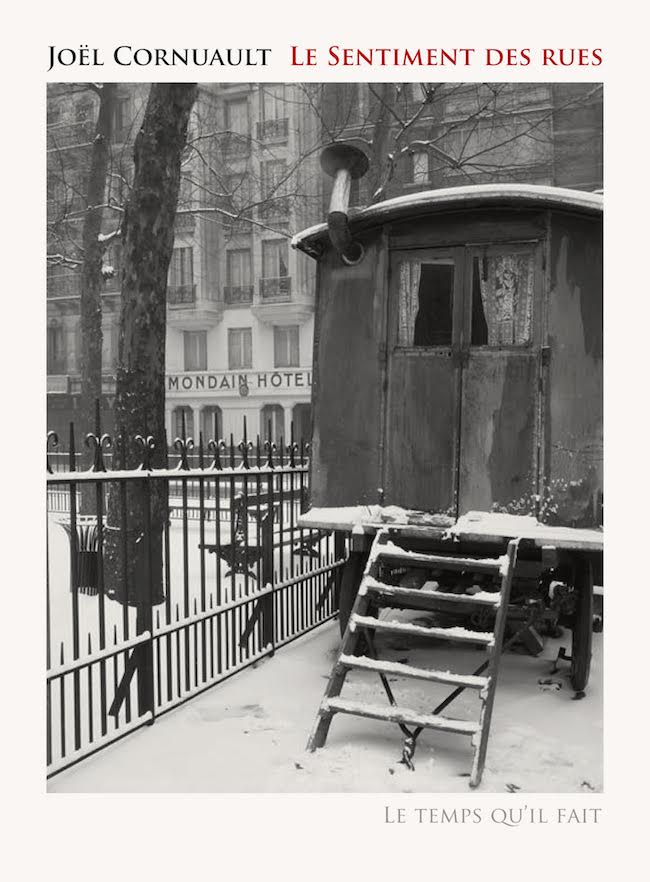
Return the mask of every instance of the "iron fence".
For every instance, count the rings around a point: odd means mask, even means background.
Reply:
[[[82,472],[71,426],[67,470],[53,470],[57,439],[52,432],[48,437],[47,489],[48,511],[47,610],[47,776],[52,776],[264,657],[334,616],[337,612],[341,567],[347,554],[343,536],[300,527],[297,519],[307,503],[308,446],[250,440],[210,443],[193,448],[191,439],[177,439],[162,468],[152,467],[155,439],[138,435],[139,463],[127,469],[113,469],[109,454],[114,445],[108,435],[91,434],[85,439],[93,453],[93,467]]]

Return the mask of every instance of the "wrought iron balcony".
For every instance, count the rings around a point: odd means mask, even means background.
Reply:
[[[288,118],[282,119],[271,119],[257,122],[257,135],[258,139],[263,141],[268,140],[275,140],[286,139],[288,136]]]
[[[260,296],[264,302],[288,302],[291,298],[291,277],[288,276],[273,278],[260,278]]]
[[[251,304],[253,300],[254,286],[250,285],[246,286],[239,285],[237,286],[224,286],[224,302],[229,305]]]
[[[196,301],[196,284],[187,284],[189,285],[172,286],[168,286],[167,293],[167,300],[168,304],[173,306],[178,305],[194,304]]]
[[[47,368],[47,393],[59,393],[67,394],[69,391],[69,378],[65,371],[65,366],[64,359],[53,359],[48,361]]]

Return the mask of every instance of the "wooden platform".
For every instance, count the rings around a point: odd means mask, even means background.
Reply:
[[[383,507],[378,505],[312,509],[299,517],[298,524],[303,528],[334,530],[374,535],[378,530],[392,525],[399,526],[402,533],[411,532],[415,535],[419,532],[425,532],[429,535],[474,542],[497,543],[516,538],[533,541],[539,547],[549,546],[555,548],[603,553],[604,533],[602,528],[578,528],[542,525],[533,517],[487,512],[470,512],[462,516],[456,521],[444,515],[400,509],[393,506]]]

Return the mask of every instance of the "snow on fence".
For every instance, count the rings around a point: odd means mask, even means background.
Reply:
[[[190,440],[176,441],[177,461],[167,460],[162,468],[152,468],[153,438],[139,438],[140,464],[127,470],[109,469],[103,452],[112,443],[108,436],[87,436],[95,457],[91,469],[81,472],[72,431],[67,470],[50,462],[56,436],[48,436],[47,493],[48,509],[47,622],[47,764],[49,777],[143,725],[152,724],[156,717],[262,658],[336,615],[345,542],[341,535],[298,527],[298,515],[306,507],[308,474],[307,445],[240,442],[239,446],[209,443],[207,458],[200,439],[195,467],[189,465]]]

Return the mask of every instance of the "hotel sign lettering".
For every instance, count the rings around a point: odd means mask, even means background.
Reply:
[[[257,394],[266,395],[270,393],[311,392],[312,376],[311,371],[301,370],[278,370],[267,372],[250,371],[242,372],[206,372],[171,374],[166,375],[166,392],[173,394],[211,394],[245,396]]]

